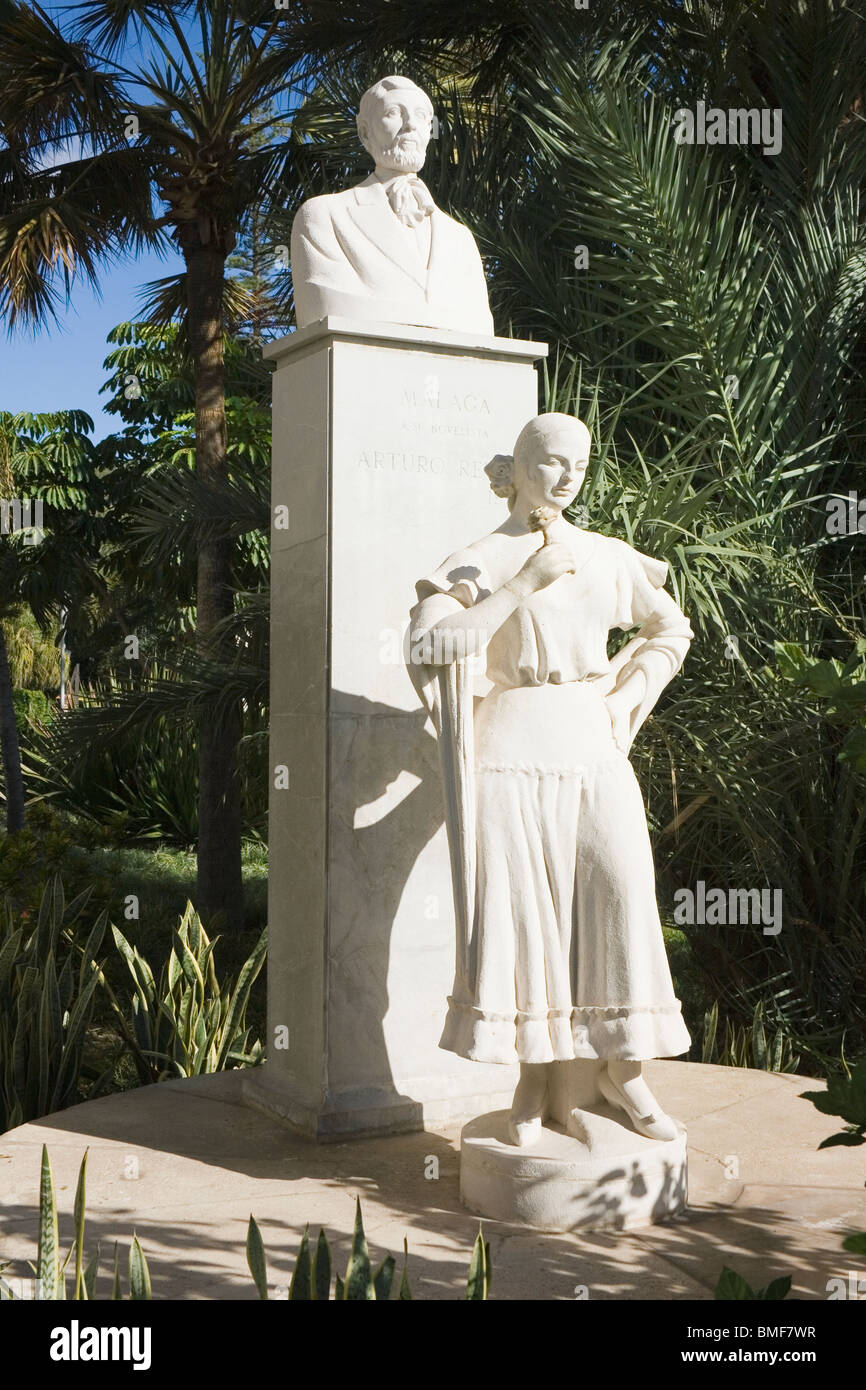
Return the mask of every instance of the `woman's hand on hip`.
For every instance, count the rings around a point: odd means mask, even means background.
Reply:
[[[623,753],[628,755],[631,745],[631,721],[634,710],[634,706],[632,701],[624,690],[614,690],[610,695],[606,697],[605,702],[611,721],[613,737],[617,748]]]

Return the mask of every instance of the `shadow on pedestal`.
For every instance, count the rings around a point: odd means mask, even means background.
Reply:
[[[473,1115],[493,1104],[507,1102],[517,1070],[473,1063],[437,1051],[453,970],[453,910],[446,847],[429,863],[427,875],[415,866],[444,821],[438,748],[423,709],[409,711],[338,690],[332,697],[328,780],[326,890],[324,1055],[310,1077],[295,1068],[292,1048],[282,1055],[270,1049],[271,1061],[248,1076],[244,1096],[253,1104],[285,1119],[309,1137],[325,1142],[347,1136],[406,1131]],[[302,936],[301,907],[288,908],[283,929]],[[271,1019],[281,1016],[273,996],[280,988],[272,981]],[[424,910],[430,897],[436,900],[436,916],[430,921]],[[306,847],[296,835],[293,852],[303,856]],[[289,1037],[298,1026],[288,1017]],[[291,959],[281,968],[290,975]]]

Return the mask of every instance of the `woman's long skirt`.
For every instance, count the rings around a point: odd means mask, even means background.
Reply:
[[[475,718],[478,853],[476,907],[466,973],[458,973],[440,1046],[475,1061],[540,1063],[577,1058],[636,1060],[681,1055],[691,1044],[673,988],[656,902],[654,868],[642,794],[629,760],[615,745],[604,699],[590,682],[512,687],[497,687],[482,701]]]

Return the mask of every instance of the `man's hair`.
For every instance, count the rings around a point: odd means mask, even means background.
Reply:
[[[372,107],[378,100],[393,91],[410,91],[419,93],[432,112],[432,103],[426,92],[410,79],[396,75],[392,75],[380,80],[367,89],[361,98],[357,118],[358,127],[369,122]]]
[[[522,460],[533,450],[538,442],[544,442],[562,429],[568,429],[570,433],[578,435],[588,448],[591,442],[591,435],[586,425],[576,417],[556,412],[549,412],[532,418],[522,429],[514,447],[514,458]]]

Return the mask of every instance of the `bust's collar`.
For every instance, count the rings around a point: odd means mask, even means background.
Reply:
[[[381,182],[373,172],[365,180],[354,188],[356,202],[361,205],[368,205],[386,201],[387,196],[385,191],[386,185]]]
[[[374,171],[364,181],[354,187],[356,202],[361,205],[368,205],[380,203],[387,200],[387,191],[391,184],[406,175],[398,171],[394,171],[387,179],[380,179]],[[421,173],[416,176],[421,179]]]

